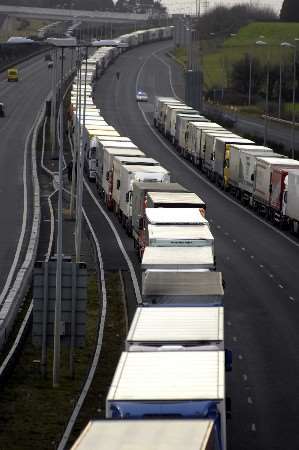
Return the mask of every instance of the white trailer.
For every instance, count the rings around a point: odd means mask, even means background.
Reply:
[[[228,149],[229,151],[228,145],[235,144],[239,144],[243,146],[250,145],[254,145],[253,141],[234,135],[233,137],[231,136],[216,137],[214,145],[214,177],[216,184],[222,187],[224,186],[224,168],[227,163],[226,158]]]
[[[175,110],[172,110],[170,113],[170,123],[169,134],[169,138],[172,144],[175,144],[176,127],[177,123],[177,119],[179,114],[189,115],[191,116],[198,115],[198,111],[191,108],[192,109],[184,110],[183,114]]]
[[[268,214],[269,203],[270,197],[272,190],[271,180],[272,172],[273,168],[299,168],[299,161],[291,159],[285,158],[276,158],[258,157],[256,161],[255,180],[253,195],[253,207],[263,214]]]
[[[131,149],[138,150],[137,146],[127,137],[111,137],[110,141],[105,140],[101,140],[97,139],[96,142],[97,167],[96,182],[97,187],[100,191],[102,188],[103,166],[104,152],[104,148],[109,149],[120,149],[124,150]]]
[[[204,307],[211,306],[223,306],[224,293],[223,286],[222,273],[213,271],[190,271],[162,270],[148,270],[143,274],[142,285],[142,304],[146,306],[151,305],[179,307],[177,306],[200,306]]]
[[[146,208],[145,212],[145,216],[146,224],[159,225],[208,225],[208,221],[202,215],[198,208]]]
[[[214,420],[205,418],[201,420],[197,419],[166,419],[160,420],[147,418],[146,420],[97,420],[89,422],[73,446],[71,450],[157,450],[219,450],[217,439],[217,428]]]
[[[224,307],[207,307],[203,308],[193,307],[179,307],[173,308],[165,306],[158,307],[138,307],[133,318],[126,340],[126,351],[135,351],[176,350],[224,350]]]
[[[119,157],[120,158],[134,158],[136,161],[140,158],[144,158],[145,154],[140,150],[136,148],[124,148],[120,145],[117,149],[115,148],[104,149],[103,158],[103,171],[102,184],[102,188],[106,197],[111,194],[111,198],[112,200],[113,186],[113,167],[115,158]]]
[[[144,228],[144,219],[145,211],[147,204],[147,198],[148,192],[158,191],[173,192],[186,192],[186,188],[177,183],[159,183],[145,182],[147,183],[139,182],[133,182],[132,201],[132,222],[133,236],[136,244],[138,243],[139,235]]]
[[[164,123],[163,121],[162,126],[162,130],[164,134],[167,138],[170,138],[170,134],[172,121],[176,114],[179,113],[183,113],[188,114],[188,111],[195,113],[196,111],[191,107],[183,103],[184,104],[169,104],[166,106]]]
[[[288,175],[287,180],[286,187],[287,191],[287,195],[286,214],[289,220],[292,231],[297,234],[299,231],[299,170],[291,170]]]
[[[131,165],[154,166],[158,166],[161,164],[156,160],[151,158],[147,158],[144,154],[143,157],[117,157],[113,158],[112,179],[112,198],[115,205],[119,205],[120,199],[120,191],[119,189],[121,173],[121,169],[122,165],[130,166]]]
[[[203,216],[205,217],[206,209],[206,204],[197,194],[189,192],[150,192],[149,190],[147,197],[147,208],[157,208],[161,207],[166,208],[176,207],[183,208],[198,208]]]
[[[169,104],[177,104],[182,105],[183,103],[179,100],[175,98],[171,97],[156,97],[155,99],[154,112],[154,124],[161,132],[162,130],[162,124],[164,124],[166,107]]]
[[[221,130],[226,130],[218,124],[211,122],[203,122],[205,123],[197,122],[189,122],[187,127],[186,136],[186,145],[187,157],[192,161],[193,161],[196,166],[201,167],[202,161],[202,156],[200,151],[201,143],[201,136],[202,130],[210,130],[214,129]]]
[[[205,130],[201,130],[201,134],[200,150],[201,164],[202,170],[209,175],[214,171],[214,142],[216,137],[223,137],[227,136],[231,137],[235,136],[231,131],[223,129],[216,130],[214,129],[209,129]]]
[[[214,238],[208,225],[148,225],[146,232],[146,245],[153,247],[190,247],[211,246],[214,253]]]
[[[215,268],[214,256],[212,246],[195,247],[146,247],[144,251],[141,264],[142,270],[156,269],[165,270],[187,271],[190,270],[214,270]]]
[[[225,359],[223,351],[205,351],[169,352],[123,352],[120,359],[106,399],[106,418],[139,418],[169,416],[179,416],[189,418],[202,418],[218,420],[219,425],[218,432],[218,443],[221,450],[226,450],[226,418],[225,395]]]
[[[205,117],[198,114],[197,115],[187,114],[181,114],[181,113],[177,115],[175,131],[175,136],[174,143],[177,148],[180,152],[183,152],[186,146],[186,132],[188,123],[191,122],[195,123],[196,122],[210,122]]]
[[[120,180],[118,184],[120,192],[119,203],[116,207],[125,228],[131,233],[130,225],[132,222],[131,218],[132,216],[132,197],[133,181],[143,181],[167,183],[170,182],[170,173],[164,168],[160,166],[145,166],[133,165],[131,166],[121,166]]]

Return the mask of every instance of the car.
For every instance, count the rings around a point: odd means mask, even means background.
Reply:
[[[0,102],[0,117],[4,117],[5,116],[5,112],[4,103],[2,102]]]
[[[139,102],[146,102],[148,101],[148,97],[147,93],[141,90],[137,91],[136,97],[136,101]]]
[[[53,61],[48,61],[48,68],[53,68]]]

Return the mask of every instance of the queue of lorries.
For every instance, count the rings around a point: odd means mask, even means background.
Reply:
[[[133,240],[141,260],[142,280],[142,302],[138,305],[117,367],[106,400],[106,420],[91,421],[72,448],[79,450],[93,449],[194,450],[226,450],[226,426],[227,404],[225,393],[225,372],[231,370],[231,354],[224,347],[224,284],[221,272],[216,270],[214,238],[206,218],[206,206],[205,201],[179,184],[171,181],[171,173],[156,160],[149,157],[127,137],[120,136],[119,132],[107,123],[93,102],[93,81],[96,76],[96,67],[103,67],[101,62],[104,56],[110,63],[114,57],[111,48],[97,50],[89,60],[87,98],[85,103],[79,80],[74,80],[71,95],[70,118],[70,128],[73,132],[72,138],[76,139],[78,129],[82,131],[82,147],[85,158],[85,171],[90,180],[94,182],[108,209],[113,210]],[[167,27],[151,34],[151,30],[133,33],[128,42],[145,42],[140,37],[144,32],[155,37],[151,40],[161,39],[162,35],[171,35],[172,29]],[[85,76],[83,63],[81,79]]]
[[[229,191],[244,204],[254,209],[259,214],[263,215],[274,223],[286,228],[295,233],[299,233],[299,161],[274,152],[271,148],[257,145],[253,142],[235,134],[216,123],[209,121],[199,113],[176,98],[156,97],[154,108],[154,124],[171,142],[182,156],[189,160],[221,188]]]

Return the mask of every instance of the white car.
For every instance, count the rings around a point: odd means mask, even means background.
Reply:
[[[139,90],[136,95],[136,101],[139,102],[147,102],[148,100],[148,96],[146,92]]]

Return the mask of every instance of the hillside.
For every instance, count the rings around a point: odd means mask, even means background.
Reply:
[[[218,87],[227,87],[232,63],[241,59],[244,55],[249,53],[260,59],[261,63],[266,61],[268,51],[271,63],[279,62],[281,50],[279,43],[286,42],[294,43],[294,39],[299,37],[299,23],[292,23],[270,22],[271,23],[256,22],[248,25],[240,29],[236,35],[225,40],[222,48],[211,51],[207,50],[203,57],[204,73],[205,83],[207,88]],[[269,47],[258,47],[255,43],[259,40],[266,41]],[[292,50],[284,49],[284,55],[288,55]]]

